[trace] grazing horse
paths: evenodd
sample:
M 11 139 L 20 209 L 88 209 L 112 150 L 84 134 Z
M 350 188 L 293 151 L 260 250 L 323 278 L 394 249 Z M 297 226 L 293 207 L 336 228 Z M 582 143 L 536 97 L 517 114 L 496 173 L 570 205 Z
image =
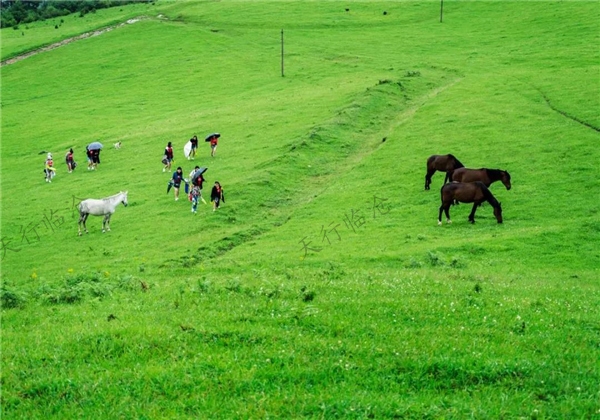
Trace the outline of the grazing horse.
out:
M 442 225 L 442 212 L 446 213 L 447 223 L 451 223 L 449 212 L 449 208 L 456 201 L 466 203 L 474 203 L 473 207 L 468 219 L 472 223 L 476 223 L 474 218 L 477 207 L 483 202 L 488 201 L 494 209 L 494 215 L 499 223 L 503 223 L 501 205 L 496 199 L 484 183 L 478 181 L 471 183 L 464 183 L 454 182 L 444 185 L 441 189 L 441 198 L 442 204 L 439 209 L 438 225 Z
M 430 190 L 431 178 L 436 171 L 443 171 L 447 173 L 444 180 L 444 184 L 451 181 L 452 177 L 453 171 L 464 166 L 455 156 L 451 154 L 445 155 L 433 155 L 428 158 L 427 163 L 427 172 L 425 178 L 425 190 Z
M 490 169 L 486 168 L 476 169 L 459 168 L 454 171 L 452 177 L 452 181 L 457 182 L 470 182 L 481 181 L 486 187 L 490 187 L 493 182 L 500 181 L 503 183 L 507 190 L 511 190 L 511 175 L 506 171 L 495 169 Z
M 103 221 L 103 228 L 101 232 L 110 231 L 109 225 L 111 216 L 115 211 L 118 204 L 121 203 L 125 206 L 128 206 L 127 197 L 127 191 L 125 192 L 119 192 L 119 193 L 109 197 L 101 199 L 87 199 L 81 202 L 78 207 L 80 215 L 78 226 L 78 233 L 81 237 L 81 223 L 86 233 L 88 233 L 86 226 L 86 221 L 89 215 L 100 216 L 104 216 Z

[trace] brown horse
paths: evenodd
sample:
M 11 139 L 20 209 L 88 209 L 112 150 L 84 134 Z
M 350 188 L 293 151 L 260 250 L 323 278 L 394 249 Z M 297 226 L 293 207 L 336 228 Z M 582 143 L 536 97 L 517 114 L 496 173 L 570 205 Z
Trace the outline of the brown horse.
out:
M 457 182 L 470 182 L 481 181 L 486 187 L 490 187 L 493 182 L 500 181 L 503 183 L 507 190 L 511 189 L 511 175 L 506 171 L 495 169 L 482 168 L 480 169 L 468 169 L 463 167 L 455 170 L 452 176 L 452 181 Z
M 451 154 L 445 155 L 433 155 L 428 158 L 427 163 L 427 172 L 425 178 L 425 190 L 430 190 L 431 178 L 436 171 L 443 171 L 447 173 L 444 180 L 444 184 L 451 181 L 452 177 L 452 174 L 455 169 L 465 167 L 456 157 Z
M 470 183 L 464 183 L 454 182 L 444 185 L 441 189 L 441 198 L 442 204 L 439 209 L 438 225 L 442 225 L 442 212 L 446 213 L 447 223 L 451 223 L 449 212 L 449 208 L 456 201 L 466 203 L 474 203 L 473 207 L 468 219 L 472 223 L 476 223 L 474 218 L 477 207 L 485 201 L 489 202 L 494 209 L 494 215 L 499 223 L 503 223 L 501 205 L 492 194 L 485 184 L 480 181 Z

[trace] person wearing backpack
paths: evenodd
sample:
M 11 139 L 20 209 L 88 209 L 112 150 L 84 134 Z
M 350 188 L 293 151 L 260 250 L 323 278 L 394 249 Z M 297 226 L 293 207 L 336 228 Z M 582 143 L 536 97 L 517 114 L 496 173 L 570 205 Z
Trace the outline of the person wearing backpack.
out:
M 76 165 L 76 164 L 74 160 L 74 153 L 72 147 L 67 153 L 65 157 L 66 164 L 68 168 L 68 172 L 71 173 L 75 169 Z

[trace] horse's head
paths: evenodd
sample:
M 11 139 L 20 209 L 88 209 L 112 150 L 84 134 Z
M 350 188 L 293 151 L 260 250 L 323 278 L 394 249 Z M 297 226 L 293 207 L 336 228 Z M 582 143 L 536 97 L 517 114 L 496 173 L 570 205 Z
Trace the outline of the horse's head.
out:
M 126 207 L 128 205 L 127 196 L 127 191 L 123 192 L 121 192 L 121 196 L 122 198 L 121 203 Z
M 497 206 L 494 207 L 494 215 L 496 218 L 498 223 L 503 223 L 502 212 L 501 204 L 502 203 L 498 202 Z
M 507 190 L 510 190 L 511 188 L 511 178 L 510 174 L 506 171 L 502 171 L 502 175 L 501 182 L 503 183 Z

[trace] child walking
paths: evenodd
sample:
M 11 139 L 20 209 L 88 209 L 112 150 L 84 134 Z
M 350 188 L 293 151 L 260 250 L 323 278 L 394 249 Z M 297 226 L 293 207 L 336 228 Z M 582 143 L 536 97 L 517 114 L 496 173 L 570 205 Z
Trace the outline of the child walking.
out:
M 56 172 L 56 170 L 53 166 L 53 161 L 52 154 L 48 152 L 45 162 L 45 181 L 51 183 L 51 179 L 55 176 Z

